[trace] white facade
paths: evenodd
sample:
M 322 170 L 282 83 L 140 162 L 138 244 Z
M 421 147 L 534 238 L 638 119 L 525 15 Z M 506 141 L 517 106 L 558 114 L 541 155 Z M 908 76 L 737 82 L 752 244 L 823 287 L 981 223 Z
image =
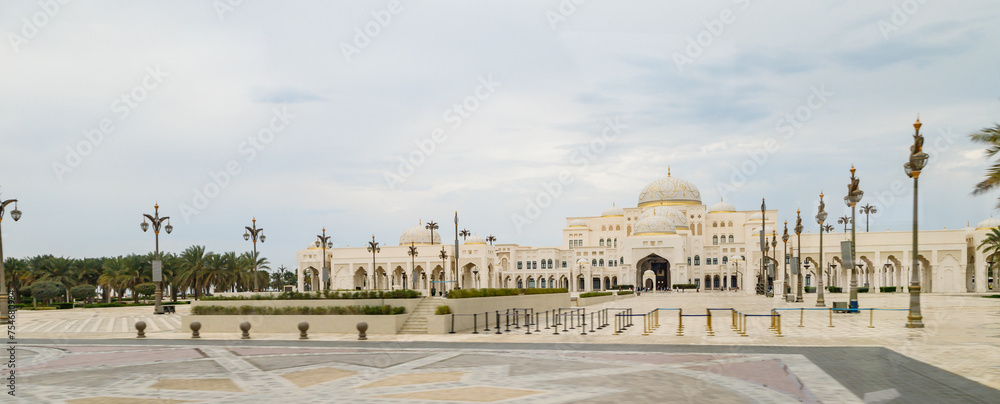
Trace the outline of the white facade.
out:
M 819 233 L 794 234 L 794 215 L 790 224 L 788 246 L 781 240 L 785 224 L 776 222 L 778 211 L 738 210 L 726 201 L 704 206 L 696 185 L 669 175 L 652 182 L 641 191 L 636 207 L 623 208 L 612 206 L 597 216 L 567 218 L 560 247 L 534 247 L 511 244 L 492 245 L 474 234 L 459 245 L 459 263 L 454 262 L 455 244 L 441 245 L 441 235 L 421 224 L 404 231 L 397 246 L 382 246 L 374 256 L 366 247 L 325 249 L 331 274 L 329 289 L 400 289 L 404 287 L 429 292 L 459 288 L 533 287 L 568 287 L 572 291 L 604 290 L 619 284 L 661 289 L 691 283 L 708 290 L 731 289 L 752 293 L 762 264 L 758 233 L 763 222 L 768 245 L 775 239 L 778 263 L 774 284 L 783 285 L 783 255 L 788 248 L 798 248 L 801 236 L 801 256 L 810 266 L 804 279 L 806 286 L 816 286 L 817 262 L 825 262 L 824 285 L 849 287 L 850 273 L 843 266 L 839 242 L 850 239 L 850 233 L 836 232 L 823 234 L 823 257 L 819 257 Z M 920 231 L 918 255 L 922 292 L 986 292 L 986 282 L 973 282 L 986 279 L 986 264 L 983 255 L 976 248 L 990 228 L 1000 225 L 996 219 L 987 219 L 974 229 Z M 912 233 L 907 231 L 858 232 L 856 254 L 863 264 L 859 270 L 859 286 L 869 286 L 872 293 L 882 286 L 897 286 L 903 292 L 910 279 Z M 298 252 L 298 290 L 318 290 L 322 284 L 323 249 L 311 246 Z M 805 229 L 817 228 L 813 215 L 802 213 Z M 454 230 L 445 224 L 441 230 L 453 235 Z

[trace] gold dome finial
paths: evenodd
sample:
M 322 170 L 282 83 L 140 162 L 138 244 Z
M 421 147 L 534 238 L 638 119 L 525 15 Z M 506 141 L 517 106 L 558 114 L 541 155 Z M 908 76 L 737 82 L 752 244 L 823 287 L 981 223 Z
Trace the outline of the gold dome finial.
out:
M 669 165 L 668 167 L 668 177 L 672 176 L 671 175 L 671 170 Z
M 854 175 L 856 170 L 854 166 L 853 167 L 853 163 L 852 166 L 850 170 L 852 174 L 853 177 Z
M 919 112 L 915 123 L 913 125 L 915 129 L 919 131 L 919 130 L 922 125 L 919 119 Z

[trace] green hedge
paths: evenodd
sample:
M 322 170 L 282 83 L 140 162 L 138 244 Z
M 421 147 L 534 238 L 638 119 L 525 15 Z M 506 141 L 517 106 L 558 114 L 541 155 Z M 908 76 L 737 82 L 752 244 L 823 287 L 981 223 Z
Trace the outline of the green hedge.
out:
M 692 284 L 673 284 L 672 287 L 674 289 L 696 289 L 698 285 Z
M 880 290 L 880 292 L 887 293 L 895 292 L 897 291 L 897 287 L 886 287 L 884 286 L 879 288 Z
M 624 295 L 629 295 L 634 294 L 634 292 L 630 290 L 621 290 L 617 292 L 617 295 L 621 296 Z
M 381 306 L 350 306 L 308 307 L 304 306 L 296 307 L 238 306 L 194 306 L 191 312 L 196 315 L 393 315 L 405 313 L 405 307 L 394 307 L 387 305 Z
M 985 295 L 987 296 L 982 296 L 985 298 L 1000 298 L 1000 295 Z
M 52 303 L 51 306 L 55 307 L 55 308 L 60 310 L 67 309 L 71 309 L 75 306 L 73 302 L 61 302 L 59 303 Z
M 582 298 L 598 297 L 603 296 L 609 296 L 613 295 L 613 292 L 603 292 L 595 291 L 593 292 L 588 292 L 580 294 L 579 297 Z
M 52 306 L 42 306 L 34 307 L 30 306 L 26 306 L 21 308 L 21 310 L 57 310 L 57 308 Z
M 815 293 L 816 291 L 816 287 L 804 287 L 804 292 L 807 293 Z
M 505 288 L 488 288 L 484 289 L 456 289 L 448 292 L 448 299 L 454 299 L 488 297 L 527 295 L 561 293 L 568 293 L 567 289 L 563 288 L 535 288 L 527 289 Z
M 843 288 L 841 287 L 837 287 L 829 286 L 831 287 L 827 287 L 829 293 L 841 293 L 843 292 Z
M 256 294 L 249 296 L 208 296 L 201 299 L 207 301 L 255 300 L 301 300 L 324 299 L 386 299 L 409 298 L 419 298 L 421 295 L 419 291 L 408 289 L 406 290 L 399 290 L 385 291 L 381 290 L 361 291 L 333 291 L 327 290 L 319 292 L 283 292 L 277 295 L 264 295 Z
M 858 287 L 857 289 L 858 293 L 868 293 L 869 291 L 869 287 Z
M 633 285 L 615 285 L 611 287 L 611 289 L 622 290 L 629 289 L 629 290 L 633 289 Z
M 450 309 L 450 306 L 445 305 L 441 305 L 436 307 L 435 315 L 447 315 L 452 313 Z

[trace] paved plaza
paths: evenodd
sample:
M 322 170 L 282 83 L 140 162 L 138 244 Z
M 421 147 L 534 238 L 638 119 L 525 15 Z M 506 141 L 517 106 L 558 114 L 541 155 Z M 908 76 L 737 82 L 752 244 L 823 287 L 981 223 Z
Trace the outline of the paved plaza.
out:
M 252 334 L 252 340 L 239 340 L 239 332 L 202 335 L 201 340 L 192 340 L 188 330 L 180 330 L 180 318 L 190 310 L 181 305 L 176 315 L 152 316 L 150 308 L 82 309 L 18 313 L 18 398 L 27 402 L 103 403 L 110 402 L 235 402 L 259 398 L 319 402 L 350 400 L 365 402 L 611 402 L 619 399 L 640 402 L 993 402 L 1000 396 L 1000 300 L 968 295 L 924 295 L 925 330 L 904 329 L 906 311 L 864 311 L 859 314 L 834 314 L 831 328 L 829 311 L 793 310 L 814 307 L 815 295 L 807 295 L 805 305 L 718 292 L 714 293 L 650 294 L 587 307 L 589 313 L 605 307 L 630 308 L 637 314 L 679 308 L 686 314 L 706 313 L 706 308 L 733 308 L 749 314 L 767 314 L 776 307 L 782 315 L 781 337 L 770 326 L 769 317 L 747 318 L 745 337 L 733 329 L 730 311 L 713 311 L 711 337 L 707 317 L 686 317 L 679 335 L 677 309 L 659 311 L 659 327 L 644 330 L 642 317 L 633 317 L 633 325 L 615 336 L 613 327 L 595 328 L 587 314 L 588 327 L 546 329 L 545 319 L 528 333 L 525 327 L 507 329 L 439 335 L 370 335 L 368 341 L 358 341 L 354 334 L 310 334 L 309 341 L 300 341 L 297 334 Z M 861 294 L 861 307 L 906 308 L 907 295 Z M 132 324 L 139 319 L 147 322 L 147 339 L 136 339 Z M 847 300 L 846 294 L 828 295 L 827 302 Z

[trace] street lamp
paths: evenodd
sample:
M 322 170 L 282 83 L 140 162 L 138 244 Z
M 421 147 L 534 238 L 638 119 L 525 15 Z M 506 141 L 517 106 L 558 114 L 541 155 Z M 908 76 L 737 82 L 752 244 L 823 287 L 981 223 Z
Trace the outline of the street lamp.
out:
M 144 220 L 140 227 L 145 233 L 151 225 L 145 221 L 147 219 L 151 222 L 155 233 L 156 246 L 153 264 L 153 280 L 156 286 L 155 293 L 155 301 L 154 314 L 163 314 L 162 299 L 162 264 L 160 260 L 158 237 L 162 223 L 166 220 L 167 224 L 164 228 L 168 235 L 171 233 L 173 228 L 169 221 L 169 217 L 159 217 L 158 212 L 158 204 L 154 204 L 154 215 L 143 214 Z
M 768 246 L 766 241 L 765 228 L 766 206 L 764 198 L 762 198 L 761 213 L 760 245 L 762 256 L 760 270 L 757 277 L 756 294 L 765 294 L 764 275 L 766 260 L 766 252 Z
M 457 210 L 454 217 L 455 231 L 454 260 L 455 262 L 454 268 L 455 278 L 455 288 L 460 290 L 461 286 L 460 282 L 459 261 L 459 244 L 458 240 L 459 232 L 458 227 L 459 219 L 458 221 Z
M 252 240 L 253 244 L 253 267 L 254 287 L 254 291 L 259 292 L 260 290 L 258 282 L 258 269 L 257 248 L 256 248 L 258 237 L 261 243 L 265 242 L 266 237 L 263 233 L 264 228 L 256 228 L 256 220 L 254 217 L 252 221 L 253 222 L 252 227 L 245 227 L 246 230 L 244 236 L 244 240 Z
M 376 236 L 372 235 L 372 241 L 368 242 L 368 246 L 367 248 L 368 252 L 372 253 L 373 259 L 372 272 L 375 285 L 373 285 L 375 289 L 378 289 L 377 280 L 377 276 L 375 267 L 376 263 L 376 254 L 380 252 L 379 243 L 375 241 L 375 237 Z
M 415 257 L 418 256 L 418 252 L 415 246 L 413 241 L 411 241 L 411 247 L 410 245 L 407 254 L 412 257 L 411 258 L 411 272 L 416 270 L 415 269 Z M 404 290 L 406 285 L 405 278 L 406 274 L 404 272 Z
M 791 293 L 790 284 L 790 278 L 788 272 L 788 241 L 790 237 L 788 232 L 787 221 L 784 221 L 784 230 L 782 238 L 784 250 L 783 262 L 784 262 L 783 268 L 784 288 L 784 293 Z
M 796 223 L 794 230 L 797 237 L 796 243 L 798 246 L 798 259 L 799 265 L 803 265 L 801 258 L 801 235 L 803 228 L 800 215 L 801 211 L 797 209 L 797 214 Z M 802 270 L 800 267 L 797 277 L 797 291 L 796 302 L 803 302 L 803 277 Z
M 845 204 L 851 207 L 851 257 L 850 268 L 851 272 L 850 291 L 850 301 L 849 306 L 853 311 L 858 309 L 857 281 L 858 262 L 856 255 L 856 205 L 860 202 L 863 197 L 863 192 L 859 187 L 860 178 L 855 176 L 856 169 L 852 166 L 850 170 L 851 174 L 851 180 L 848 186 L 848 193 L 844 198 Z
M 471 235 L 470 231 L 466 229 L 462 229 L 459 233 L 460 236 L 462 236 L 464 242 L 466 240 L 469 235 Z
M 6 284 L 3 253 L 2 246 L 2 234 L 0 234 L 0 324 L 9 324 L 8 292 L 6 288 Z M 0 222 L 2 222 L 4 210 L 9 203 L 14 203 L 14 208 L 11 212 L 11 217 L 16 221 L 20 220 L 21 214 L 17 207 L 17 199 L 12 199 L 0 202 Z
M 433 221 L 429 221 L 425 228 L 429 230 L 431 234 L 430 243 L 432 246 L 434 239 L 433 241 L 434 230 L 438 229 L 439 227 L 437 223 Z
M 918 220 L 917 216 L 918 196 L 918 178 L 929 157 L 927 153 L 922 152 L 923 137 L 919 132 L 921 125 L 919 118 L 913 125 L 915 129 L 914 139 L 909 160 L 904 166 L 905 171 L 909 177 L 913 178 L 914 187 L 913 208 L 913 246 L 911 270 L 910 295 L 910 303 L 907 328 L 923 328 L 922 317 L 920 310 L 920 288 L 918 265 Z
M 776 256 L 776 247 L 777 243 L 776 234 L 776 230 L 772 230 L 772 237 L 771 248 L 772 258 L 771 256 L 772 261 L 772 265 L 776 272 L 776 263 L 777 265 Z M 768 274 L 769 276 L 769 286 L 772 291 L 772 295 L 777 292 L 774 288 L 774 277 L 770 270 Z
M 824 293 L 823 288 L 823 274 L 822 270 L 823 256 L 823 244 L 824 222 L 828 215 L 825 209 L 825 203 L 823 200 L 824 194 L 821 192 L 818 212 L 815 219 L 820 226 L 819 260 L 817 266 L 818 275 L 817 292 L 817 300 L 816 307 L 825 307 Z
M 317 235 L 317 241 L 315 242 L 315 246 L 322 249 L 323 260 L 322 263 L 323 267 L 322 271 L 324 276 L 320 276 L 328 279 L 323 279 L 324 283 L 326 283 L 325 288 L 329 290 L 331 281 L 328 278 L 330 277 L 329 270 L 327 266 L 327 259 L 326 248 L 332 248 L 332 242 L 330 242 L 330 236 L 325 235 L 325 227 L 323 227 L 321 235 Z
M 494 235 L 489 235 L 486 239 L 486 240 L 491 246 L 496 241 L 496 237 L 492 236 Z
M 869 215 L 877 213 L 878 209 L 871 204 L 861 205 L 860 209 L 861 213 L 866 215 L 866 232 L 870 231 L 869 230 Z
M 474 280 L 474 284 L 478 290 L 479 286 L 479 280 L 478 275 L 479 271 L 477 266 L 476 268 L 473 269 L 473 273 L 475 278 Z
M 447 251 L 444 246 L 442 246 L 439 256 L 442 261 L 442 269 L 441 278 L 442 283 L 444 280 L 443 278 L 445 273 L 447 272 L 446 261 L 448 257 Z M 442 288 L 441 293 L 443 294 L 446 285 L 442 284 L 441 287 Z
M 280 265 L 278 269 L 279 269 L 281 275 L 280 276 L 278 284 L 278 289 L 281 291 L 285 290 L 284 289 L 284 274 L 287 268 L 283 265 Z

